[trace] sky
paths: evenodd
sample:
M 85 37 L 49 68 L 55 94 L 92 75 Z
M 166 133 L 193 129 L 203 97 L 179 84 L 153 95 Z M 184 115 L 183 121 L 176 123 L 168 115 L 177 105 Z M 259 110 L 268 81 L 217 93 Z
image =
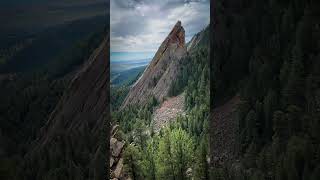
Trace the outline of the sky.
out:
M 126 52 L 127 54 L 141 52 L 147 52 L 148 57 L 149 57 L 156 52 L 158 48 L 179 19 L 181 21 L 186 33 L 186 43 L 191 39 L 193 35 L 202 30 L 209 24 L 210 12 L 210 0 L 110 0 L 110 24 L 111 52 Z

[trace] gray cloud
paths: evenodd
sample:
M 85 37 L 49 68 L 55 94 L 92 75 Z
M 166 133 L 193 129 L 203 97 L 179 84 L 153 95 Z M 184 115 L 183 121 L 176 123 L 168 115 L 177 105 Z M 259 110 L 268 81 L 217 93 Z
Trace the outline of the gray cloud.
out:
M 187 41 L 196 33 L 202 30 L 209 22 L 210 15 L 209 0 L 129 0 L 110 0 L 111 20 L 110 19 L 111 26 L 111 51 L 117 52 L 118 51 L 150 51 L 155 52 L 164 39 L 178 20 L 181 20 L 186 32 Z

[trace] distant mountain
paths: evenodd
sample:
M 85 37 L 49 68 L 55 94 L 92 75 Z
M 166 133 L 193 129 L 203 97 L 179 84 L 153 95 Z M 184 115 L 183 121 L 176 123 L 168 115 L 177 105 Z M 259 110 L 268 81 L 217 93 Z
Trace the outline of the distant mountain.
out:
M 112 137 L 110 141 L 110 150 L 112 153 L 110 157 L 110 163 L 111 179 L 164 179 L 168 178 L 177 179 L 208 179 L 207 152 L 207 145 L 200 142 L 207 142 L 207 123 L 209 111 L 209 50 L 208 27 L 204 30 L 195 35 L 189 43 L 185 44 L 185 33 L 180 21 L 178 21 L 168 36 L 163 42 L 150 63 L 136 82 L 131 86 L 126 86 L 112 87 L 111 92 L 111 109 L 113 117 L 113 125 Z M 173 143 L 175 137 L 168 135 L 176 128 L 188 134 L 188 137 L 179 139 Z M 192 147 L 192 153 L 187 153 L 182 149 L 188 146 L 186 142 L 192 139 L 196 139 L 198 141 L 188 147 Z M 165 137 L 168 145 L 163 149 L 160 139 Z M 194 161 L 188 158 L 189 154 L 199 160 Z M 188 169 L 192 169 L 192 175 L 185 175 Z M 131 169 L 132 164 L 137 164 L 137 168 Z M 183 143 L 178 148 L 171 144 L 178 144 Z M 151 151 L 145 151 L 144 147 L 148 147 Z M 175 174 L 172 169 L 180 169 Z M 146 132 L 144 136 L 140 136 L 141 132 Z M 135 158 L 139 153 L 139 161 Z M 183 158 L 183 162 L 179 160 L 179 156 Z M 160 157 L 165 153 L 165 158 Z M 172 164 L 171 159 L 176 159 Z M 127 159 L 133 159 L 130 163 Z M 139 164 L 137 162 L 149 162 Z M 171 164 L 169 169 L 166 168 Z M 136 148 L 133 152 L 132 148 Z M 165 148 L 165 152 L 161 151 Z
M 134 81 L 138 79 L 145 69 L 147 67 L 144 65 L 145 66 L 141 66 L 133 68 L 132 68 L 128 70 L 117 73 L 111 73 L 111 85 L 117 86 L 122 85 L 129 85 L 134 82 Z
M 180 21 L 178 21 L 161 45 L 147 68 L 137 82 L 133 85 L 131 89 L 123 103 L 122 107 L 124 107 L 133 104 L 138 104 L 142 105 L 146 103 L 149 98 L 154 97 L 159 101 L 162 101 L 164 97 L 168 95 L 170 88 L 178 73 L 180 61 L 181 61 L 182 57 L 186 55 L 187 50 L 185 42 L 185 31 L 182 26 Z
M 149 59 L 143 59 L 139 60 L 132 60 L 116 61 L 112 61 L 110 62 L 111 74 L 117 73 L 129 70 L 130 69 L 139 67 L 148 65 L 149 64 L 151 60 Z

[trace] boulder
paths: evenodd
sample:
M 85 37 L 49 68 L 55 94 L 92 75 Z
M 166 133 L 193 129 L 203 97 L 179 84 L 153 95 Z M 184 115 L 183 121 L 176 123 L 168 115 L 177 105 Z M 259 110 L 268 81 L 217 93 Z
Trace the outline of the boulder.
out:
M 125 143 L 117 140 L 118 139 L 112 138 L 110 140 L 110 145 L 113 158 L 114 157 L 119 157 L 120 154 L 122 150 Z
M 123 158 L 120 158 L 120 159 L 118 163 L 114 172 L 114 174 L 116 178 L 120 178 L 122 173 L 123 167 Z
M 111 157 L 110 160 L 110 167 L 112 167 L 115 161 L 113 157 Z

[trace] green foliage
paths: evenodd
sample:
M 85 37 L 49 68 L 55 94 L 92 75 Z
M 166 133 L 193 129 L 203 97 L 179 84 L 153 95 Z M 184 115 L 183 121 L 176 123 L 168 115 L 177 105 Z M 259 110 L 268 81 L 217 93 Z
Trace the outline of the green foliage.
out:
M 129 91 L 129 87 L 127 86 L 122 86 L 118 87 L 110 87 L 110 99 L 111 111 L 115 111 L 119 109 L 118 108 L 122 105 L 121 104 L 124 100 L 126 96 Z
M 179 73 L 176 82 L 175 80 L 169 90 L 169 96 L 175 96 L 185 91 L 186 93 L 186 107 L 191 108 L 197 103 L 202 102 L 203 99 L 209 100 L 209 85 L 208 87 L 209 79 L 209 71 L 208 52 L 208 48 L 202 47 L 195 50 L 188 56 L 181 60 L 182 64 L 180 64 L 181 69 Z
M 131 177 L 134 179 L 139 179 L 142 177 L 141 171 L 140 161 L 141 159 L 141 153 L 138 148 L 134 145 L 130 144 L 125 149 L 123 157 L 124 161 L 125 168 L 125 172 Z
M 209 179 L 208 148 L 208 128 L 209 106 L 209 72 L 208 49 L 204 46 L 193 51 L 181 61 L 178 77 L 170 89 L 169 96 L 174 96 L 184 92 L 185 98 L 186 115 L 178 117 L 166 127 L 161 129 L 159 133 L 153 133 L 152 113 L 159 104 L 155 97 L 151 97 L 146 105 L 142 106 L 130 106 L 117 111 L 127 92 L 127 86 L 113 88 L 112 98 L 116 101 L 113 109 L 113 115 L 114 123 L 120 124 L 120 128 L 123 133 L 129 148 L 126 152 L 127 161 L 125 161 L 127 172 L 130 177 L 136 179 L 148 179 L 152 180 L 157 179 Z
M 150 180 L 155 180 L 156 178 L 157 171 L 156 164 L 157 156 L 156 156 L 158 148 L 158 138 L 151 138 L 153 139 L 149 139 L 147 143 L 147 147 L 145 151 L 144 152 L 145 157 L 143 158 L 141 163 L 143 172 L 145 176 L 145 179 Z
M 170 130 L 165 130 L 165 133 L 163 137 L 160 137 L 159 144 L 159 150 L 157 154 L 157 179 L 186 179 L 186 172 L 188 168 L 191 164 L 193 156 L 193 147 L 194 149 L 193 141 L 189 135 L 185 131 L 180 128 L 176 129 Z
M 319 97 L 318 93 L 320 88 L 319 83 L 320 31 L 316 25 L 319 20 L 319 2 L 313 1 L 300 1 L 274 0 L 261 2 L 240 0 L 226 3 L 214 2 L 214 14 L 218 23 L 214 24 L 213 43 L 214 48 L 211 78 L 214 93 L 213 106 L 221 104 L 237 94 L 240 94 L 242 102 L 237 109 L 241 147 L 240 156 L 242 164 L 246 165 L 245 170 L 251 172 L 245 175 L 247 179 L 311 179 L 317 174 L 320 161 L 318 157 L 319 145 Z M 233 16 L 228 15 L 230 11 L 234 12 Z M 247 38 L 248 42 L 242 40 Z
M 194 179 L 200 180 L 201 179 L 209 179 L 209 173 L 208 154 L 208 145 L 207 138 L 203 137 L 205 138 L 201 138 L 201 141 L 197 149 L 196 148 L 195 156 L 194 175 Z

